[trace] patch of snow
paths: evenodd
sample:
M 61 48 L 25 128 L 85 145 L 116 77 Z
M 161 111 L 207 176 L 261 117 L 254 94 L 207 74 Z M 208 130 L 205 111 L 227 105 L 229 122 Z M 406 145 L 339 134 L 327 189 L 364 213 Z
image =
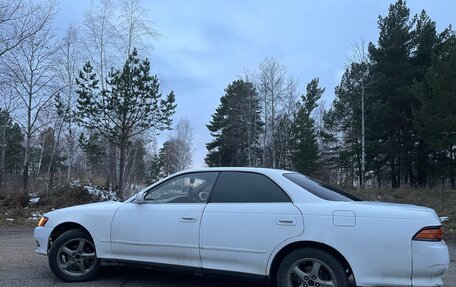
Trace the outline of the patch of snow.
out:
M 33 212 L 31 213 L 31 217 L 27 218 L 30 220 L 37 220 L 41 218 L 43 214 L 42 213 L 37 211 L 38 212 Z
M 119 199 L 118 198 L 115 192 L 111 190 L 102 190 L 95 186 L 87 185 L 88 186 L 84 186 L 84 188 L 89 194 L 97 196 L 101 201 L 105 201 L 110 200 L 116 201 Z
M 449 220 L 449 217 L 447 216 L 443 216 L 438 218 L 441 220 L 439 221 L 444 222 Z
M 33 197 L 29 199 L 29 204 L 35 204 L 39 202 L 40 198 L 41 197 Z
M 81 187 L 82 185 L 80 181 L 81 180 L 75 179 L 77 180 L 73 180 L 69 182 L 69 186 L 72 187 Z

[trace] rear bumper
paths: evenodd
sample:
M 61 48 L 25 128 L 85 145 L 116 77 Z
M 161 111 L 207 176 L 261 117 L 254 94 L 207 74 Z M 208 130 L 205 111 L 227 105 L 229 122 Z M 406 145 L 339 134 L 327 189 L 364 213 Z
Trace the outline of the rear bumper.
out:
M 48 247 L 50 235 L 53 229 L 45 226 L 43 227 L 36 227 L 34 230 L 34 237 L 36 241 L 37 245 L 37 247 L 35 250 L 36 253 L 43 255 L 48 255 Z
M 439 286 L 443 285 L 442 276 L 445 271 L 449 268 L 449 254 L 448 249 L 444 241 L 437 242 L 421 241 L 412 241 L 412 266 L 413 270 L 412 281 L 412 286 Z

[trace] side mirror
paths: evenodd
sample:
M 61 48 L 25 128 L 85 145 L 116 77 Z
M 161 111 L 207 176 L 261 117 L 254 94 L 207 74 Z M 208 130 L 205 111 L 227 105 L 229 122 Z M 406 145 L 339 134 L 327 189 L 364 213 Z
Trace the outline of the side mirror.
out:
M 134 199 L 133 202 L 139 204 L 143 203 L 144 201 L 145 192 L 144 191 L 140 191 L 142 192 L 139 192 L 136 194 Z

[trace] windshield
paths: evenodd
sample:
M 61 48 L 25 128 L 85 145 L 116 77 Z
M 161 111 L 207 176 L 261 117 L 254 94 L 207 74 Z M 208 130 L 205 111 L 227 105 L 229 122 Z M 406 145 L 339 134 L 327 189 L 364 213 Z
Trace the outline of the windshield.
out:
M 298 185 L 304 189 L 317 196 L 320 198 L 331 201 L 359 201 L 361 200 L 339 189 L 327 184 L 312 178 L 303 175 L 298 173 L 287 173 L 283 175 L 283 176 L 294 183 Z

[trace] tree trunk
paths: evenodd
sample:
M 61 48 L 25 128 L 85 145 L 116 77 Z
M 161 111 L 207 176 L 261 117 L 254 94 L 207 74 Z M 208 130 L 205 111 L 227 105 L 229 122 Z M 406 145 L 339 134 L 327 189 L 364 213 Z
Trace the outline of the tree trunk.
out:
M 118 197 L 121 199 L 125 198 L 124 197 L 123 193 L 124 187 L 124 177 L 125 163 L 126 141 L 124 140 L 122 140 L 120 147 L 120 154 L 119 169 L 119 173 L 118 186 L 119 184 L 118 191 Z
M 449 150 L 450 158 L 450 181 L 451 187 L 453 190 L 456 186 L 455 178 L 454 161 L 454 149 L 452 145 Z
M 54 141 L 52 153 L 51 155 L 51 159 L 48 171 L 49 177 L 49 188 L 52 188 L 53 184 L 53 181 L 55 173 L 55 163 L 56 151 L 59 145 L 60 138 L 63 125 L 63 119 L 62 122 L 59 127 L 57 135 L 57 137 Z
M 107 182 L 109 187 L 114 190 L 117 189 L 117 180 L 116 182 L 117 174 L 117 169 L 116 165 L 117 157 L 117 149 L 115 145 L 111 143 L 110 142 L 109 151 L 109 155 L 108 159 L 109 165 L 109 173 Z
M 24 193 L 26 194 L 28 193 L 29 173 L 29 155 L 30 151 L 31 133 L 31 108 L 29 108 L 28 111 L 27 127 L 26 138 L 26 142 L 24 154 L 23 174 L 22 183 L 22 188 Z M 30 96 L 29 107 L 31 107 L 31 98 Z
M 71 142 L 68 147 L 68 155 L 67 153 L 68 159 L 67 177 L 67 181 L 70 182 L 71 178 L 72 165 L 73 159 L 73 151 L 74 153 L 73 145 Z M 70 136 L 71 137 L 71 134 L 70 132 Z M 72 139 L 70 138 L 70 140 Z
M 5 161 L 5 152 L 7 143 L 6 140 L 6 124 L 5 122 L 3 126 L 1 126 L 1 133 L 0 146 L 1 150 L 0 155 L 0 190 L 2 190 L 4 173 Z
M 427 168 L 428 159 L 427 161 L 427 155 L 425 152 L 425 148 L 424 143 L 422 140 L 418 140 L 418 154 L 417 175 L 417 184 L 421 187 L 425 187 L 427 182 L 426 183 L 428 169 Z
M 39 158 L 37 170 L 38 170 L 38 175 L 40 174 L 41 170 L 42 161 L 44 150 L 45 141 L 45 137 L 43 137 L 43 141 L 41 145 L 40 155 Z M 33 176 L 36 177 L 35 171 L 34 170 Z
M 360 182 L 361 188 L 365 188 L 365 110 L 364 112 L 365 106 L 364 100 L 365 98 L 365 91 L 364 86 L 362 86 L 361 95 L 361 171 Z
M 29 158 L 30 140 L 30 136 L 28 133 L 26 136 L 26 143 L 24 155 L 23 173 L 22 184 L 23 192 L 26 193 L 28 193 L 28 188 L 29 162 Z

